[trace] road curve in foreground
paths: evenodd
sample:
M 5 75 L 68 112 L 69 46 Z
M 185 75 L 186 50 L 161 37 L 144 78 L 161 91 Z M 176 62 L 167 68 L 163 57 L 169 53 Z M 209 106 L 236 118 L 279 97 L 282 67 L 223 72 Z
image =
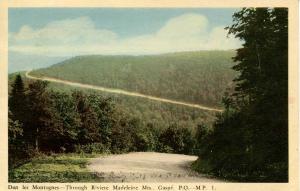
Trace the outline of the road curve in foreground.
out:
M 178 154 L 157 153 L 153 152 L 136 152 L 134 153 L 123 154 L 117 155 L 110 155 L 92 159 L 87 167 L 91 171 L 95 173 L 103 182 L 154 182 L 187 182 L 223 182 L 220 180 L 216 179 L 202 175 L 190 169 L 190 164 L 198 158 L 193 156 Z
M 168 103 L 173 104 L 181 105 L 189 107 L 196 108 L 203 110 L 218 112 L 222 112 L 222 110 L 220 109 L 204 106 L 202 105 L 189 103 L 178 101 L 162 98 L 152 96 L 139 93 L 135 92 L 132 92 L 124 90 L 119 89 L 107 88 L 99 86 L 86 84 L 64 80 L 48 77 L 36 77 L 31 75 L 29 70 L 25 74 L 27 78 L 35 80 L 39 80 L 46 81 L 63 84 L 72 86 L 77 87 L 90 89 L 97 90 L 110 93 L 119 94 L 130 96 L 139 97 L 148 99 L 156 101 Z

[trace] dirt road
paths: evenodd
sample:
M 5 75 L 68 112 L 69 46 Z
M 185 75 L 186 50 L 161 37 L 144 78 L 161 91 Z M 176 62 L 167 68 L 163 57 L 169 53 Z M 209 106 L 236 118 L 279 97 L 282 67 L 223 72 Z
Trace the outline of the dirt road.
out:
M 47 81 L 57 83 L 73 86 L 83 88 L 92 89 L 101 91 L 106 92 L 131 96 L 144 98 L 156 101 L 164 102 L 173 104 L 182 105 L 189 107 L 197 108 L 200 109 L 205 110 L 218 112 L 222 112 L 222 110 L 220 109 L 203 106 L 198 104 L 194 104 L 178 101 L 162 98 L 142 94 L 134 92 L 130 92 L 125 90 L 109 88 L 107 88 L 99 86 L 92 85 L 80 83 L 63 80 L 55 78 L 45 77 L 36 77 L 31 75 L 29 70 L 25 73 L 26 77 L 30 79 Z
M 191 163 L 197 159 L 197 156 L 192 156 L 176 154 L 159 153 L 151 152 L 137 152 L 133 153 L 117 155 L 111 155 L 104 157 L 92 159 L 88 165 L 88 169 L 95 173 L 105 182 L 174 182 L 222 182 L 219 180 L 203 176 L 191 170 L 190 167 Z

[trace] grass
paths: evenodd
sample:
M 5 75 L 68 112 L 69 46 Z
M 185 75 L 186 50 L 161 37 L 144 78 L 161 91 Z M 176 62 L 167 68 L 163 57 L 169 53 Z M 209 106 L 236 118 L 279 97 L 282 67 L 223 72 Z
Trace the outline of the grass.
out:
M 30 162 L 24 164 L 14 169 L 10 170 L 9 175 L 9 182 L 100 182 L 101 180 L 93 173 L 89 171 L 86 167 L 90 158 L 94 158 L 97 155 L 93 155 L 67 154 L 56 154 L 49 156 L 45 156 L 45 155 L 33 158 Z

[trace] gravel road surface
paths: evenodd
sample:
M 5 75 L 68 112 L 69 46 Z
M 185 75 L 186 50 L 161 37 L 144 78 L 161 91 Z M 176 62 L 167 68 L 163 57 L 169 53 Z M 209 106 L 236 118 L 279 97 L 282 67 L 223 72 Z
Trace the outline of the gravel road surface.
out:
M 136 152 L 134 153 L 123 154 L 117 155 L 110 155 L 92 159 L 88 165 L 88 169 L 95 173 L 105 182 L 154 182 L 201 182 L 221 182 L 223 181 L 209 177 L 199 174 L 190 169 L 191 163 L 197 159 L 197 156 L 193 156 L 177 154 L 158 153 L 152 152 Z

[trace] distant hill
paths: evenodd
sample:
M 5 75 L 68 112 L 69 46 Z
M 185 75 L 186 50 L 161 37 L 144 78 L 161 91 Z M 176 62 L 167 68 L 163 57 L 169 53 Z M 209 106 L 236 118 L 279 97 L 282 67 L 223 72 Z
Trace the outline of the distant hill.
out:
M 193 103 L 197 103 L 209 106 L 220 106 L 221 97 L 226 89 L 231 87 L 231 83 L 235 73 L 231 68 L 233 65 L 232 57 L 234 56 L 234 51 L 197 51 L 195 52 L 185 52 L 146 56 L 103 56 L 99 55 L 81 56 L 72 58 L 46 68 L 33 71 L 31 74 L 37 76 L 44 76 L 51 77 L 78 82 L 112 88 L 122 89 L 141 93 L 154 96 L 183 101 Z
M 8 73 L 12 73 L 22 71 L 34 69 L 37 69 L 51 66 L 52 65 L 67 59 L 66 57 L 51 57 L 45 56 L 31 55 L 27 55 L 14 52 L 9 52 L 8 59 Z
M 234 55 L 234 51 L 201 51 L 197 52 L 187 52 L 149 56 L 81 56 L 72 58 L 46 68 L 33 71 L 29 74 L 36 76 L 44 76 L 65 79 L 72 81 L 130 90 L 156 96 L 188 102 L 197 103 L 215 107 L 220 107 L 221 98 L 225 89 L 231 87 L 231 81 L 235 75 L 232 69 L 233 63 L 231 59 Z M 103 96 L 112 98 L 118 108 L 125 111 L 125 113 L 143 121 L 143 126 L 151 126 L 163 129 L 174 123 L 195 130 L 198 124 L 205 124 L 210 126 L 215 119 L 215 112 L 197 109 L 189 107 L 174 104 L 159 102 L 141 98 L 109 93 L 86 89 L 77 88 L 62 84 L 50 83 L 50 88 L 56 91 L 71 92 L 75 89 L 79 89 L 87 93 L 96 93 Z M 9 74 L 9 85 L 14 80 L 17 73 Z M 29 81 L 24 75 L 26 73 L 20 72 L 26 82 Z

